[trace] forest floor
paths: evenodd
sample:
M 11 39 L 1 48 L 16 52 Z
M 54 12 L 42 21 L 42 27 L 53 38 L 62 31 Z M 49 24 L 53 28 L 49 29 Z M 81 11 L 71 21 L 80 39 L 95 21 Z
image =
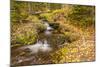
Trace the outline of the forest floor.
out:
M 12 2 L 11 11 L 11 57 L 11 65 L 12 67 L 19 66 L 30 65 L 49 64 L 57 64 L 77 62 L 90 62 L 95 61 L 95 38 L 95 7 L 88 6 L 74 5 L 56 4 L 58 5 L 51 3 L 30 3 L 32 2 L 24 3 L 20 3 L 16 1 L 17 2 Z
M 66 56 L 66 58 L 67 56 L 66 61 L 71 62 L 77 62 L 90 61 L 95 61 L 95 29 L 94 31 L 93 27 L 88 28 L 85 30 L 83 30 L 79 28 L 72 25 L 66 25 L 69 26 L 71 28 L 73 28 L 75 32 L 76 31 L 78 34 L 79 32 L 80 38 L 79 40 L 72 43 L 73 45 L 74 43 L 74 47 L 71 46 L 71 48 L 69 44 L 69 51 Z
M 16 51 L 18 52 L 14 51 L 15 49 L 16 48 L 12 48 L 12 64 L 17 65 L 26 65 L 31 64 L 29 65 L 38 64 L 42 64 L 59 63 L 67 63 L 76 62 L 80 62 L 95 61 L 95 31 L 94 27 L 90 26 L 92 27 L 88 27 L 85 29 L 83 29 L 79 27 L 72 24 L 67 23 L 63 23 L 64 20 L 61 20 L 60 27 L 61 25 L 61 29 L 54 33 L 61 34 L 65 34 L 66 36 L 70 35 L 71 36 L 68 36 L 72 38 L 70 39 L 69 37 L 69 41 L 70 40 L 72 39 L 72 42 L 71 43 L 67 43 L 61 44 L 62 46 L 58 49 L 53 51 L 53 54 L 52 52 L 47 55 L 46 53 L 41 54 L 41 51 L 39 55 L 37 54 L 34 55 L 34 54 L 31 55 L 22 50 Z M 20 38 L 16 40 L 14 41 L 17 41 L 13 43 L 18 43 L 18 42 L 22 44 L 14 44 L 14 46 L 12 45 L 14 47 L 18 46 L 18 47 L 27 45 L 31 45 L 29 44 L 28 44 L 31 40 L 33 44 L 33 40 L 35 44 L 36 39 L 35 39 L 37 35 L 41 34 L 38 32 L 42 31 L 46 30 L 45 29 L 44 25 L 39 22 L 27 22 L 29 23 L 25 23 L 19 24 L 18 22 L 18 25 L 13 26 L 12 31 L 12 37 L 15 37 L 15 38 L 11 38 L 13 39 L 17 39 L 16 38 L 16 36 L 20 36 Z M 18 60 L 19 58 L 19 62 L 21 57 L 24 60 L 22 57 L 28 58 L 28 61 L 27 59 L 24 61 L 19 63 Z M 73 36 L 70 34 L 74 34 L 76 36 Z M 74 41 L 73 41 L 73 37 L 76 40 Z M 78 40 L 77 38 L 76 35 L 77 36 L 79 36 Z M 64 39 L 58 39 L 62 41 Z M 54 37 L 50 37 L 53 39 L 54 39 Z M 68 52 L 64 51 L 66 52 L 63 51 L 65 50 L 68 50 L 66 51 Z M 64 55 L 63 57 L 63 52 L 64 52 Z M 58 45 L 55 46 L 57 47 L 60 45 L 56 46 Z M 59 22 L 54 22 L 57 23 Z M 32 40 L 30 39 L 33 38 Z M 65 49 L 62 50 L 61 49 Z M 58 51 L 58 55 L 57 53 Z M 60 53 L 61 51 L 62 53 Z M 67 33 L 69 34 L 66 34 Z M 33 34 L 35 35 L 32 35 Z M 28 36 L 30 37 L 27 37 Z M 23 45 L 24 44 L 26 45 Z M 60 58 L 62 59 L 59 59 Z
M 61 25 L 65 25 L 63 26 L 66 27 L 72 31 L 71 33 L 75 33 L 81 37 L 77 40 L 76 41 L 72 41 L 74 42 L 68 44 L 64 43 L 67 48 L 68 52 L 67 50 L 66 56 L 62 57 L 64 58 L 57 62 L 58 63 L 62 63 L 66 62 L 64 63 L 78 62 L 91 61 L 95 61 L 95 31 L 93 27 L 90 27 L 84 30 L 80 29 L 82 28 L 75 27 L 74 25 L 68 24 L 64 24 L 65 23 L 61 24 Z M 46 57 L 46 53 L 44 57 L 44 54 L 43 57 L 41 60 L 42 55 L 41 54 L 37 56 L 36 54 L 36 58 L 33 54 L 33 57 L 29 55 L 30 56 L 28 56 L 27 52 L 26 54 L 21 51 L 21 50 L 16 52 L 16 51 L 13 50 L 12 52 L 14 52 L 14 55 L 12 55 L 13 57 L 16 56 L 16 58 L 18 54 L 18 56 L 20 55 L 25 56 L 25 55 L 29 57 L 29 58 L 30 60 L 27 60 L 21 63 L 18 63 L 18 65 L 25 64 L 25 65 L 28 64 L 32 64 L 30 63 L 35 64 L 44 64 L 53 63 L 50 61 L 54 60 L 54 64 L 57 60 L 57 58 L 55 61 L 55 56 L 57 56 L 55 53 L 58 52 L 59 54 L 59 51 L 61 48 L 57 50 L 56 50 L 53 52 L 54 54 L 53 58 L 54 56 L 54 58 L 48 60 L 47 56 L 48 58 L 49 53 Z M 28 24 L 23 24 L 20 26 L 18 27 L 20 28 L 16 27 L 19 29 L 22 28 L 22 29 L 21 30 L 22 31 L 23 28 L 24 31 L 27 27 L 27 30 L 29 26 L 29 30 L 31 26 L 32 28 L 32 24 L 30 23 L 26 23 Z M 17 60 L 16 62 L 14 61 L 13 61 L 15 65 L 17 61 L 18 62 Z M 47 58 L 46 59 L 43 59 L 43 58 Z M 62 46 L 63 48 L 65 47 L 63 46 Z M 18 31 L 17 29 L 16 31 Z M 20 29 L 19 32 L 20 33 Z M 58 58 L 60 58 L 59 56 Z M 32 59 L 30 59 L 31 57 Z

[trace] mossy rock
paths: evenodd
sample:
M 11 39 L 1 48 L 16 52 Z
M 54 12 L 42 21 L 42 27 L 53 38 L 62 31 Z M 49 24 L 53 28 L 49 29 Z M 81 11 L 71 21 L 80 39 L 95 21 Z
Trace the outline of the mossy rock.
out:
M 60 25 L 59 23 L 49 23 L 51 27 L 55 28 L 53 29 L 58 29 Z
M 34 23 L 34 25 L 36 29 L 38 32 L 38 33 L 42 32 L 46 30 L 46 26 L 41 22 L 39 23 Z

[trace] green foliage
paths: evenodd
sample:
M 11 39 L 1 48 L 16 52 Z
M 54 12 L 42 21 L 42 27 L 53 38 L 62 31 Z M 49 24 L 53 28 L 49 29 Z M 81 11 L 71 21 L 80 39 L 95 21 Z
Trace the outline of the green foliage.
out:
M 34 59 L 35 61 L 38 57 L 39 59 L 40 60 L 35 62 L 38 63 L 58 63 L 73 62 L 77 62 L 81 60 L 81 57 L 83 57 L 83 55 L 78 57 L 78 55 L 77 57 L 78 52 L 82 53 L 82 51 L 84 52 L 84 48 L 77 46 L 83 46 L 81 45 L 83 41 L 81 40 L 82 34 L 80 37 L 80 34 L 84 33 L 79 29 L 77 29 L 77 27 L 82 28 L 81 27 L 85 28 L 89 26 L 94 25 L 95 19 L 94 17 L 95 13 L 94 14 L 95 7 L 88 6 L 72 5 L 59 4 L 51 3 L 28 2 L 24 2 L 14 1 L 11 0 L 11 35 L 11 47 L 18 47 L 26 45 L 32 45 L 36 43 L 38 39 L 44 42 L 45 39 L 49 44 L 52 49 L 53 50 L 47 53 L 39 51 L 39 53 L 37 53 Z M 43 22 L 45 22 L 41 20 L 47 20 L 49 25 L 54 29 L 49 31 L 51 32 L 50 36 L 48 36 L 45 34 L 46 26 Z M 20 59 L 20 56 L 22 56 L 26 57 L 30 55 L 30 50 L 27 50 L 27 49 L 23 52 L 18 52 Z M 89 38 L 85 38 L 89 36 L 87 36 L 84 34 L 85 39 L 91 39 Z M 17 58 L 15 58 L 15 60 L 14 64 L 17 64 L 15 63 Z M 19 64 L 23 64 L 24 62 L 22 63 L 17 63 Z M 81 48 L 82 48 L 81 51 L 79 51 L 80 49 Z M 29 63 L 30 65 L 31 60 L 28 61 L 30 61 Z M 28 21 L 28 23 L 24 22 L 27 21 Z M 75 28 L 74 24 L 75 25 L 77 26 Z M 25 52 L 29 52 L 29 54 L 27 53 Z M 86 34 L 88 35 L 87 32 Z M 74 25 L 72 25 L 73 23 Z M 91 31 L 90 29 L 89 31 Z M 91 40 L 93 40 L 92 38 Z M 15 22 L 17 23 L 14 23 Z M 88 28 L 87 29 L 88 31 Z M 24 56 L 25 55 L 27 56 Z M 45 62 L 42 62 L 43 61 Z
M 57 4 L 53 3 L 50 3 L 49 6 L 50 10 L 52 10 L 61 9 L 62 5 L 63 4 L 55 3 Z
M 28 17 L 27 16 L 27 20 L 28 20 L 34 23 L 38 23 L 41 22 L 38 18 L 37 16 L 31 15 Z
M 19 15 L 14 11 L 12 12 L 11 13 L 11 22 L 17 22 L 17 20 L 20 20 Z
M 95 19 L 94 21 L 95 17 L 95 7 L 93 6 L 83 6 L 79 5 L 75 5 L 74 4 L 73 9 L 71 13 L 70 15 L 69 13 L 69 17 L 71 21 L 73 21 L 72 25 L 73 24 L 74 24 L 78 26 L 86 28 L 87 27 L 95 24 Z
M 61 48 L 58 50 L 50 54 L 50 58 L 52 61 L 52 63 L 64 63 L 66 61 L 65 57 L 66 59 L 66 55 L 68 51 L 68 48 L 66 47 L 62 47 L 64 48 Z
M 14 22 L 22 22 L 22 20 L 26 19 L 28 17 L 29 13 L 27 10 L 28 5 L 25 4 L 28 4 L 24 2 L 22 3 L 23 2 L 12 1 L 11 6 L 12 4 L 11 9 L 11 21 Z
M 55 10 L 50 13 L 44 13 L 40 14 L 40 17 L 50 22 L 55 22 L 55 18 L 56 19 L 58 20 L 59 16 L 61 16 L 62 14 L 62 16 L 66 15 L 66 10 L 62 9 L 57 9 Z
M 42 31 L 46 30 L 46 26 L 43 24 L 41 20 L 38 20 L 40 19 L 36 16 L 31 15 L 26 19 L 29 20 L 33 23 L 33 24 L 35 28 L 38 32 L 39 33 L 40 32 L 44 32 Z
M 31 31 L 25 32 L 25 30 L 23 34 L 20 34 L 16 35 L 16 42 L 20 44 L 27 45 L 28 45 L 32 44 L 36 42 L 37 36 L 35 31 Z
M 48 3 L 37 2 L 33 3 L 31 2 L 30 6 L 31 4 L 31 10 L 35 11 L 33 12 L 44 11 L 48 11 Z
M 54 10 L 52 13 L 54 21 L 55 20 L 59 20 L 60 16 L 61 17 L 63 18 L 66 14 L 66 10 L 62 9 L 56 9 L 58 10 Z
M 52 12 L 54 15 L 59 14 L 65 13 L 65 10 L 63 9 L 57 9 Z
M 52 15 L 51 13 L 44 13 L 40 14 L 40 17 L 50 22 L 54 21 L 53 20 Z
M 42 32 L 45 30 L 46 30 L 46 26 L 44 24 L 40 23 L 34 23 L 34 27 L 35 26 L 37 31 L 39 32 L 37 33 Z

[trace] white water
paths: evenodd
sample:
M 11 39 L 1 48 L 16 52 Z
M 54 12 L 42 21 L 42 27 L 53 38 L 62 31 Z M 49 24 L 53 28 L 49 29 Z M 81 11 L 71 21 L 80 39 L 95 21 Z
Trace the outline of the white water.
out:
M 49 34 L 53 33 L 47 30 L 45 32 L 46 35 L 51 35 Z
M 46 35 L 49 35 L 53 32 L 49 31 L 54 29 L 51 27 L 50 26 L 47 22 L 46 22 L 44 22 L 44 23 L 47 28 L 45 32 Z
M 22 49 L 26 49 L 27 48 L 33 53 L 38 53 L 39 51 L 44 52 L 48 52 L 52 50 L 52 49 L 47 42 L 47 40 L 43 40 L 45 41 L 37 41 L 37 43 L 35 44 L 22 47 Z M 44 22 L 44 25 L 47 27 L 44 33 L 46 35 L 50 35 L 51 33 L 50 29 L 51 30 L 54 28 L 50 27 L 50 25 L 46 22 Z
M 44 43 L 40 41 L 39 41 L 35 44 L 23 47 L 26 48 L 31 49 L 29 50 L 33 53 L 38 53 L 39 51 L 44 52 L 48 52 L 52 50 L 50 46 L 49 45 L 45 39 Z

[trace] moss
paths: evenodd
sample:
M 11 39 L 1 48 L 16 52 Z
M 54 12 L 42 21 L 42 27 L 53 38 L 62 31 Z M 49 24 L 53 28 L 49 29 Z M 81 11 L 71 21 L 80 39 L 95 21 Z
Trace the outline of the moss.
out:
M 30 31 L 26 32 L 22 33 L 24 34 L 20 34 L 16 35 L 16 42 L 24 45 L 27 45 L 35 43 L 37 38 L 37 35 L 35 31 Z
M 13 24 L 12 26 L 11 37 L 11 41 L 12 47 L 19 47 L 20 46 L 34 44 L 36 42 L 38 35 L 36 34 L 38 34 L 34 26 L 33 27 L 33 23 L 25 23 L 21 24 Z
M 39 33 L 40 32 L 44 32 L 42 31 L 46 30 L 46 27 L 38 17 L 34 15 L 33 17 L 32 15 L 27 18 L 29 20 L 32 20 L 30 21 L 34 24 L 33 25 L 38 32 Z
M 39 32 L 44 32 L 42 31 L 46 30 L 46 26 L 41 22 L 42 23 L 34 23 L 34 25 L 35 27 L 39 34 Z

